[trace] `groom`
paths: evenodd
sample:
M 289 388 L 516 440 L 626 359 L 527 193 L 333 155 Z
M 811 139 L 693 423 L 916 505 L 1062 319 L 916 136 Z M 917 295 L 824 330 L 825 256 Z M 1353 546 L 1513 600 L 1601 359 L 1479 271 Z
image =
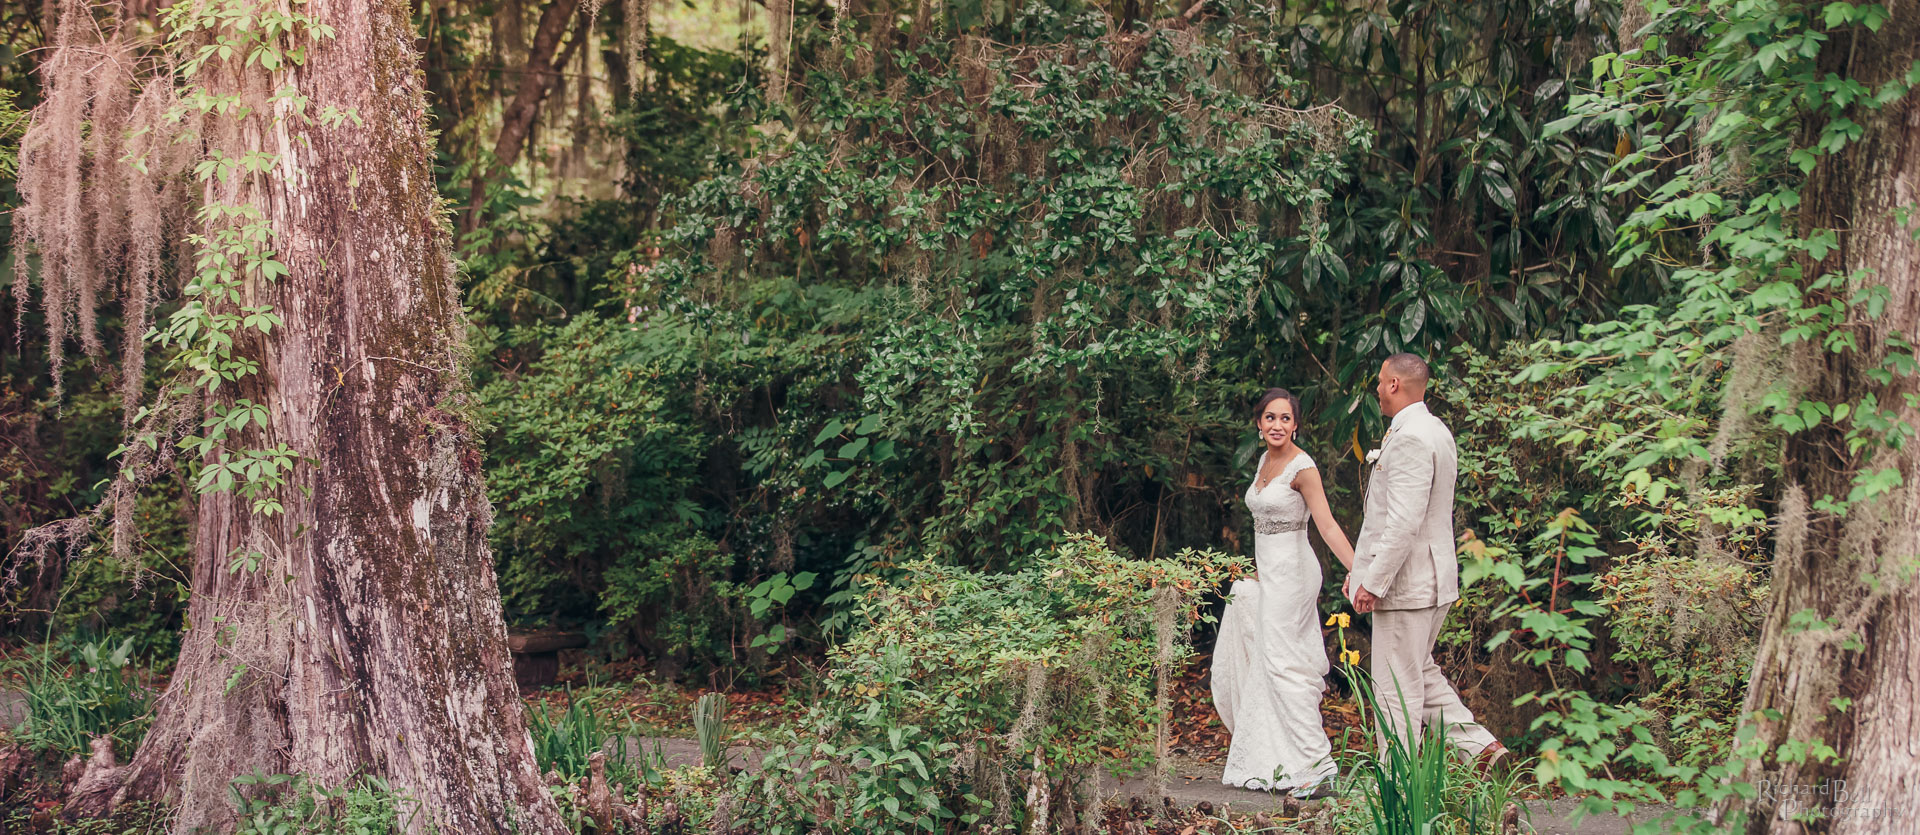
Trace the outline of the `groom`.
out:
M 1509 752 L 1472 716 L 1433 658 L 1433 648 L 1449 608 L 1459 597 L 1452 518 L 1458 454 L 1451 431 L 1422 402 L 1431 373 L 1425 360 L 1403 352 L 1383 361 L 1376 390 L 1382 413 L 1392 419 L 1368 481 L 1363 524 L 1356 543 L 1349 589 L 1356 613 L 1374 613 L 1371 673 L 1382 721 L 1411 745 L 1416 744 L 1424 724 L 1445 718 L 1448 737 L 1487 771 Z

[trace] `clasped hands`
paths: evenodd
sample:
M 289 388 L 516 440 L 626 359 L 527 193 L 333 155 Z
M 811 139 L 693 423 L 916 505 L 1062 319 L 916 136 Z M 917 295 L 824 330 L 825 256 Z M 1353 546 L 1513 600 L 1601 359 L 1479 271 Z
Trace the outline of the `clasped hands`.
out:
M 1343 584 L 1343 591 L 1353 603 L 1353 607 L 1356 614 L 1367 614 L 1375 610 L 1378 601 L 1378 597 L 1354 581 L 1350 574 Z

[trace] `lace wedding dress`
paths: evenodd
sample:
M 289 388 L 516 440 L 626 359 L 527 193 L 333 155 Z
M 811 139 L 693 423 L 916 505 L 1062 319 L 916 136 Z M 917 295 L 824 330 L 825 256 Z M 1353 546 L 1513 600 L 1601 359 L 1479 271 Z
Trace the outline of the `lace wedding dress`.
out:
M 1266 487 L 1251 486 L 1244 499 L 1254 519 L 1257 580 L 1236 580 L 1221 623 L 1212 665 L 1212 689 L 1216 708 L 1232 737 L 1222 782 L 1254 789 L 1292 789 L 1309 786 L 1337 775 L 1319 710 L 1329 663 L 1319 626 L 1317 600 L 1323 579 L 1320 564 L 1310 546 L 1306 529 L 1309 513 L 1301 494 L 1290 486 L 1298 472 L 1315 466 L 1311 458 L 1301 450 Z

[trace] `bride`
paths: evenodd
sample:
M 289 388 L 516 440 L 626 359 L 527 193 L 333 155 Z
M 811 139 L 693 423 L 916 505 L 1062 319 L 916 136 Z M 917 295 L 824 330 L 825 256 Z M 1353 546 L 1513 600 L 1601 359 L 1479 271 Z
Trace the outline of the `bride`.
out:
M 1318 710 L 1329 666 L 1319 622 L 1317 597 L 1322 585 L 1321 566 L 1309 543 L 1306 526 L 1309 515 L 1334 553 L 1350 571 L 1353 559 L 1351 544 L 1330 513 L 1319 473 L 1311 457 L 1294 443 L 1302 412 L 1299 400 L 1285 389 L 1269 389 L 1259 403 L 1255 421 L 1265 448 L 1245 501 L 1255 520 L 1255 574 L 1235 582 L 1221 625 L 1213 661 L 1212 688 L 1216 707 L 1232 738 L 1222 782 L 1254 789 L 1287 790 L 1301 798 L 1314 796 L 1338 774 Z

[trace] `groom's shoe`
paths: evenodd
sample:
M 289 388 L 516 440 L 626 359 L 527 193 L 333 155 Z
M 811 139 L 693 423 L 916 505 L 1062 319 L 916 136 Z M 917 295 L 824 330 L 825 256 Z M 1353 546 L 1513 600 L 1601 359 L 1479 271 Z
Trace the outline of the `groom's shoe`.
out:
M 1499 742 L 1495 741 L 1485 748 L 1474 760 L 1474 769 L 1476 774 L 1483 779 L 1488 778 L 1502 771 L 1509 765 L 1510 751 Z

